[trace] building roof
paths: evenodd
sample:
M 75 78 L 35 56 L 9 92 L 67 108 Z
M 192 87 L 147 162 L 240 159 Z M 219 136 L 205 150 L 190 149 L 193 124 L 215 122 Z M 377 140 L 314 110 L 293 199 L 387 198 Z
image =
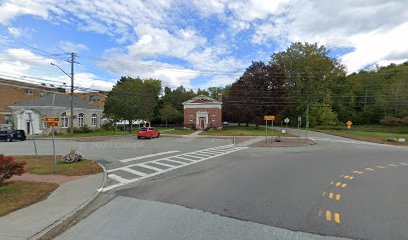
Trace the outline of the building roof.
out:
M 41 97 L 25 102 L 14 105 L 16 107 L 30 107 L 39 106 L 46 107 L 44 106 L 55 107 L 64 107 L 68 108 L 70 105 L 70 95 L 52 93 Z M 86 101 L 74 96 L 73 98 L 74 108 L 75 108 L 98 109 L 99 108 L 93 105 L 92 105 Z
M 223 103 L 221 102 L 216 100 L 205 95 L 200 95 L 198 96 L 193 98 L 183 103 L 183 105 L 194 104 L 210 104 L 219 105 Z

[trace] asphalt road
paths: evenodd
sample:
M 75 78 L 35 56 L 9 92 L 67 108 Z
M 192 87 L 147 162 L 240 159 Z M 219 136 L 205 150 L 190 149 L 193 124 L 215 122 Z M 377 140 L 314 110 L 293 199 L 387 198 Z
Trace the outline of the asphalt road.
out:
M 107 160 L 107 167 L 112 170 L 134 163 L 134 161 L 124 163 L 117 160 L 169 151 L 181 151 L 172 154 L 135 160 L 136 164 L 140 163 L 144 164 L 155 160 L 202 149 L 213 149 L 206 152 L 220 154 L 203 158 L 176 168 L 133 182 L 129 182 L 103 193 L 110 201 L 98 203 L 102 206 L 89 216 L 60 236 L 59 239 L 332 239 L 328 236 L 358 239 L 408 239 L 408 190 L 408 148 L 367 143 L 318 133 L 308 133 L 317 141 L 316 145 L 292 148 L 247 148 L 228 150 L 232 147 L 220 147 L 230 144 L 230 140 L 201 138 L 185 140 L 177 138 L 163 138 L 143 143 L 143 149 L 109 149 L 84 150 L 84 154 L 94 159 Z M 8 145 L 6 153 L 20 152 L 16 145 Z M 100 143 L 132 142 L 131 138 Z M 63 146 L 68 148 L 75 143 L 66 141 Z M 0 152 L 4 152 L 5 145 L 0 143 Z M 17 144 L 25 145 L 30 142 Z

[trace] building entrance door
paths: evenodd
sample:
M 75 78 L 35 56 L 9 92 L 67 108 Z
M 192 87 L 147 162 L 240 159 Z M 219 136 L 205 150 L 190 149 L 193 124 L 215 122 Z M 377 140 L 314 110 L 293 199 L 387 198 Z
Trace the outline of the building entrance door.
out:
M 26 131 L 27 135 L 28 135 L 32 134 L 30 132 L 30 128 L 31 126 L 29 121 L 27 121 L 26 124 Z
M 205 118 L 204 117 L 200 117 L 199 120 L 201 130 L 202 129 L 206 128 L 205 127 Z

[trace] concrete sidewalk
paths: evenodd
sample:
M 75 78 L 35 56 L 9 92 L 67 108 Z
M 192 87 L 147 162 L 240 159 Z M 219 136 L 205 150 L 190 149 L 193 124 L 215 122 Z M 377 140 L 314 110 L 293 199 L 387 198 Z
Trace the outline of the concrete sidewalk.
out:
M 105 181 L 105 177 L 104 173 L 100 173 L 88 176 L 64 184 L 55 190 L 47 199 L 22 209 L 18 210 L 0 218 L 0 240 L 27 239 L 36 239 L 40 237 L 48 231 L 59 224 L 73 214 L 85 206 L 99 194 L 96 190 L 97 189 L 102 187 Z

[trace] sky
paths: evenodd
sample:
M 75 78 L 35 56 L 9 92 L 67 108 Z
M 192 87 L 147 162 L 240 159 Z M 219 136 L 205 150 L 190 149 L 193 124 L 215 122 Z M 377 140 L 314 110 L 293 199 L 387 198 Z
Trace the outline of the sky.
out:
M 121 76 L 162 79 L 163 85 L 173 88 L 182 85 L 187 89 L 215 87 L 233 83 L 253 61 L 268 61 L 273 53 L 284 50 L 293 42 L 316 42 L 327 47 L 331 57 L 339 59 L 347 68 L 348 74 L 377 65 L 383 66 L 392 63 L 401 63 L 408 60 L 408 0 L 385 1 L 381 0 L 208 0 L 154 0 L 148 1 L 126 0 L 100 0 L 96 1 L 72 0 L 0 0 L 0 77 L 59 85 L 70 82 L 69 78 L 56 67 L 52 63 L 69 73 L 71 67 L 67 61 L 70 52 L 76 53 L 75 76 L 75 86 L 99 90 L 109 90 Z

